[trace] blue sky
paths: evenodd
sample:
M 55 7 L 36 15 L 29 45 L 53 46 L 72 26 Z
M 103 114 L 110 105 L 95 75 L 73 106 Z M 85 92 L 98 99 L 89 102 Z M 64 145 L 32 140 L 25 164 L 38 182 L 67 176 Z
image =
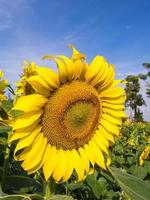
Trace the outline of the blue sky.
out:
M 4 70 L 5 76 L 12 83 L 17 80 L 20 73 L 23 60 L 29 59 L 28 60 L 37 62 L 40 65 L 46 65 L 48 62 L 41 61 L 41 57 L 46 54 L 64 54 L 70 56 L 71 52 L 67 46 L 71 43 L 75 45 L 77 49 L 86 54 L 89 62 L 97 54 L 105 56 L 109 62 L 115 64 L 117 78 L 124 77 L 128 74 L 137 74 L 145 71 L 141 64 L 144 62 L 150 62 L 150 0 L 75 0 L 77 1 L 69 0 L 16 0 L 10 1 L 0 0 L 0 68 Z M 149 114 L 147 108 L 143 108 L 147 119 Z M 146 99 L 148 105 L 150 102 Z

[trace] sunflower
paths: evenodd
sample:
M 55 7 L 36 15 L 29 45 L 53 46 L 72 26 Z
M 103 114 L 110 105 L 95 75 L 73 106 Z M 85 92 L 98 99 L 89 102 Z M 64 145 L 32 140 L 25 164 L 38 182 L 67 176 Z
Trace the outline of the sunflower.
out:
M 139 164 L 141 167 L 144 163 L 144 159 L 145 161 L 148 157 L 149 159 L 150 151 L 150 145 L 149 145 L 145 147 L 139 158 Z
M 4 75 L 2 71 L 0 69 L 0 101 L 6 100 L 7 98 L 5 95 L 5 89 L 6 89 L 8 85 L 8 81 L 6 80 L 2 80 L 3 76 Z
M 36 66 L 34 62 L 31 63 L 27 61 L 25 61 L 23 67 L 23 74 L 19 77 L 21 77 L 21 80 L 18 82 L 16 82 L 16 88 L 17 86 L 16 93 L 18 95 L 27 95 L 33 92 L 34 91 L 32 87 L 27 81 L 27 79 L 31 76 L 35 74 L 35 67 L 36 69 L 35 65 Z
M 96 56 L 88 66 L 85 55 L 79 52 L 72 46 L 73 53 L 71 58 L 62 55 L 52 56 L 44 56 L 43 59 L 52 59 L 56 62 L 58 69 L 58 74 L 49 68 L 36 66 L 34 74 L 25 80 L 35 91 L 18 98 L 13 110 L 20 110 L 25 113 L 15 119 L 13 125 L 13 133 L 10 142 L 17 140 L 14 156 L 17 161 L 22 161 L 22 166 L 29 174 L 33 173 L 42 168 L 45 179 L 47 180 L 51 177 L 57 182 L 63 182 L 68 180 L 73 173 L 78 176 L 78 181 L 83 180 L 91 169 L 96 165 L 100 166 L 102 169 L 106 170 L 111 161 L 108 151 L 109 145 L 115 142 L 115 137 L 118 136 L 123 117 L 127 117 L 124 111 L 125 90 L 117 85 L 123 81 L 114 79 L 115 74 L 113 65 L 108 63 L 103 56 Z
M 5 94 L 5 90 L 8 86 L 8 80 L 2 79 L 4 75 L 2 70 L 0 70 L 0 126 L 5 124 L 5 122 L 6 124 L 9 117 L 8 112 L 7 114 L 7 109 L 5 109 L 5 107 L 3 103 L 7 100 L 7 96 Z

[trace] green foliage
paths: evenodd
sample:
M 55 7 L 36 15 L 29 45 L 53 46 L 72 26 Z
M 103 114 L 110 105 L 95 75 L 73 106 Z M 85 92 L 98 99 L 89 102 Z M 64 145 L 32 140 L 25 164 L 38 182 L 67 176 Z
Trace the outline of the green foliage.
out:
M 149 77 L 150 79 L 150 63 L 143 63 L 143 65 L 145 68 L 146 69 L 149 71 L 145 74 L 139 74 L 139 78 L 145 81 L 146 79 L 147 81 Z M 146 82 L 146 93 L 148 98 L 150 98 L 150 82 L 148 82 L 150 81 Z
M 133 122 L 125 122 L 122 127 L 122 136 L 117 140 L 115 145 L 110 149 L 112 160 L 112 166 L 118 167 L 119 168 L 123 168 L 126 172 L 131 173 L 134 175 L 133 170 L 139 163 L 139 157 L 142 152 L 144 149 L 144 147 L 148 145 L 148 141 L 150 130 L 150 123 L 146 123 L 138 122 L 139 123 Z M 149 178 L 149 173 L 145 167 L 145 165 L 142 167 L 147 171 L 146 176 L 145 178 Z
M 150 70 L 150 63 L 143 63 L 143 65 L 146 69 Z
M 105 189 L 106 185 L 106 181 L 105 178 L 101 177 L 97 178 L 98 176 L 98 174 L 96 170 L 95 173 L 93 175 L 89 175 L 86 179 L 87 184 L 89 185 L 93 192 L 96 198 L 99 199 L 102 194 L 102 193 Z
M 142 117 L 142 113 L 140 111 L 138 107 L 144 105 L 146 105 L 144 100 L 141 94 L 139 94 L 140 88 L 139 77 L 137 76 L 132 75 L 128 75 L 126 78 L 127 83 L 126 84 L 126 88 L 125 88 L 127 96 L 126 102 L 126 106 L 130 107 L 134 112 L 134 120 L 137 121 L 141 121 L 141 120 L 143 121 Z
M 129 198 L 133 200 L 149 200 L 150 196 L 150 184 L 145 181 L 144 181 L 139 178 L 132 175 L 126 173 L 116 168 L 111 167 L 110 169 L 109 169 L 112 174 L 117 181 L 120 186 L 124 191 Z
M 24 112 L 19 110 L 12 110 L 10 113 L 13 118 L 19 117 L 19 116 L 23 115 Z

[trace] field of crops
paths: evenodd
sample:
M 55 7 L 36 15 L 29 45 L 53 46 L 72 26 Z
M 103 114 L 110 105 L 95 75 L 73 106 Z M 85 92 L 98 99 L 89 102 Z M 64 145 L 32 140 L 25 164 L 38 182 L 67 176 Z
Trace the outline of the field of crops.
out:
M 150 160 L 148 156 L 150 150 L 147 150 L 144 155 L 140 157 L 142 153 L 149 144 L 150 140 L 150 123 L 132 122 L 124 122 L 121 132 L 121 136 L 116 142 L 110 149 L 112 160 L 112 166 L 117 178 L 115 180 L 109 172 L 103 170 L 99 170 L 99 168 L 93 173 L 92 169 L 89 176 L 83 181 L 78 183 L 74 181 L 73 177 L 67 183 L 61 184 L 57 184 L 53 185 L 53 190 L 54 188 L 56 194 L 67 195 L 71 196 L 75 199 L 88 200 L 96 199 L 107 200 L 115 200 L 120 199 L 124 200 L 129 198 L 125 195 L 127 194 L 130 198 L 133 194 L 133 199 L 137 200 L 141 199 L 138 193 L 140 189 L 141 194 L 145 195 L 146 189 L 141 187 L 141 183 L 134 183 L 133 179 L 137 179 L 136 181 L 144 180 L 145 188 L 147 183 L 150 183 Z M 39 173 L 29 176 L 27 174 L 21 167 L 19 163 L 15 161 L 12 156 L 12 151 L 9 155 L 7 169 L 4 174 L 4 153 L 6 157 L 9 152 L 4 152 L 6 151 L 7 135 L 2 126 L 1 125 L 0 150 L 0 169 L 1 185 L 5 194 L 1 192 L 4 196 L 3 195 L 3 199 L 35 199 L 40 199 L 44 189 L 42 179 Z M 133 177 L 129 177 L 120 173 L 125 172 L 129 174 L 133 175 Z M 63 199 L 72 198 L 70 197 L 57 196 L 57 198 Z M 149 194 L 147 190 L 147 197 L 142 199 L 148 200 Z M 120 184 L 117 183 L 117 179 L 123 182 Z M 116 167 L 122 171 L 115 171 Z M 23 195 L 25 193 L 30 194 L 29 196 Z M 6 193 L 10 195 L 5 197 Z

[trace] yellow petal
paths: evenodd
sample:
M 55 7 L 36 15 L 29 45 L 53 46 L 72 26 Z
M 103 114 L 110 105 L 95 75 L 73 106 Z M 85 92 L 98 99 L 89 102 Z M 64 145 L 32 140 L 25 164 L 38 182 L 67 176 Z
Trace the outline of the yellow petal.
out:
M 113 83 L 115 75 L 114 68 L 115 67 L 111 64 L 109 64 L 108 72 L 107 76 L 105 80 L 98 89 L 98 91 L 102 91 L 105 90 L 110 87 Z
M 81 64 L 80 71 L 80 75 L 78 76 L 78 80 L 81 81 L 85 81 L 85 75 L 87 68 L 88 64 L 85 62 Z
M 124 110 L 125 109 L 124 104 L 112 104 L 105 102 L 103 102 L 102 105 L 102 107 L 111 108 L 109 109 L 118 110 Z
M 4 75 L 3 71 L 0 70 L 0 77 L 1 79 Z
M 13 134 L 24 133 L 33 132 L 37 127 L 39 123 L 38 121 L 35 121 L 33 124 L 27 127 L 25 127 L 15 130 L 13 130 Z
M 108 69 L 109 65 L 108 63 L 104 62 L 102 66 L 101 65 L 101 70 L 99 72 L 96 77 L 91 80 L 90 85 L 91 83 L 94 87 L 99 88 L 102 86 L 106 79 L 108 75 L 109 71 Z
M 51 89 L 49 86 L 48 90 L 45 86 L 46 82 L 39 76 L 38 75 L 34 75 L 34 76 L 29 77 L 27 80 L 28 83 L 33 87 L 36 92 L 40 94 L 48 97 L 50 94 Z
M 95 162 L 96 158 L 95 160 L 95 154 L 93 154 L 92 147 L 91 148 L 91 144 L 89 141 L 89 143 L 84 145 L 84 147 L 86 154 L 92 165 L 94 168 Z
M 84 168 L 87 174 L 89 171 L 90 165 L 89 160 L 84 149 L 85 148 L 80 147 L 79 150 L 80 155 L 82 163 L 83 163 Z
M 25 170 L 29 170 L 33 168 L 41 162 L 42 160 L 45 149 L 46 148 L 47 140 L 48 139 L 44 138 L 42 133 L 40 133 L 36 138 L 33 145 L 32 144 L 32 148 L 31 150 L 28 154 L 25 160 L 22 164 L 22 166 Z M 40 148 L 40 152 L 39 150 Z
M 115 88 L 111 88 L 107 90 L 103 91 L 99 94 L 101 98 L 102 97 L 113 98 L 117 98 L 121 96 L 125 95 L 125 90 L 123 88 L 119 87 Z
M 104 113 L 102 114 L 102 118 L 104 118 L 104 119 L 109 121 L 114 124 L 119 125 L 123 124 L 122 123 L 122 118 L 120 117 L 114 117 L 108 114 Z
M 65 173 L 66 168 L 68 167 L 67 164 L 67 155 L 65 151 L 61 149 L 58 150 L 58 156 L 57 154 L 58 158 L 58 161 L 53 173 L 53 177 L 55 181 L 59 182 L 61 180 Z
M 109 132 L 101 125 L 99 127 L 100 132 L 102 132 L 102 133 L 105 138 L 113 143 L 115 142 L 114 137 L 114 135 Z
M 104 113 L 106 113 L 113 116 L 114 117 L 120 117 L 127 118 L 127 116 L 125 112 L 123 111 L 118 110 L 118 111 L 107 108 L 102 107 L 103 114 Z
M 69 151 L 66 151 L 67 155 L 67 160 L 68 158 L 67 163 L 67 168 L 65 169 L 67 169 L 65 173 L 64 172 L 63 180 L 64 182 L 68 180 L 72 174 L 73 172 L 74 167 L 73 169 L 72 156 L 71 151 L 67 150 Z
M 26 157 L 30 151 L 32 147 L 32 145 L 29 146 L 25 148 L 24 149 L 22 152 L 14 156 L 15 160 L 17 161 L 21 161 L 25 160 Z
M 32 112 L 22 115 L 16 119 L 15 124 L 14 122 L 13 128 L 14 130 L 27 127 L 31 125 L 35 122 L 41 118 L 39 117 L 43 114 L 43 110 L 37 110 L 39 111 Z
M 111 87 L 115 87 L 120 84 L 126 84 L 128 82 L 124 80 L 114 80 L 112 85 L 111 86 Z
M 102 138 L 100 134 L 95 134 L 93 138 L 95 142 L 100 149 L 107 154 L 108 154 L 108 150 L 106 144 L 105 145 L 102 141 L 101 142 Z M 105 138 L 104 136 L 102 137 Z M 100 141 L 100 139 L 101 139 L 101 140 Z M 105 139 L 105 140 L 106 140 L 107 139 Z
M 31 169 L 27 171 L 28 175 L 32 174 L 36 172 L 40 169 L 41 169 L 41 168 L 43 165 L 42 159 L 36 166 Z
M 82 181 L 84 178 L 84 167 L 83 167 L 81 159 L 78 153 L 74 148 L 71 152 L 72 156 L 72 162 L 75 170 L 78 176 L 78 181 Z
M 57 55 L 56 57 L 57 57 L 64 62 L 64 63 L 66 67 L 67 75 L 67 77 L 69 81 L 73 80 L 74 72 L 74 68 L 72 60 L 65 56 L 61 55 Z
M 32 95 L 22 96 L 21 97 L 17 99 L 17 103 L 16 104 L 13 108 L 13 110 L 20 110 L 26 112 L 36 111 L 43 107 L 47 101 L 47 100 L 48 99 L 43 96 L 39 94 L 30 94 Z
M 51 88 L 58 88 L 60 84 L 60 82 L 58 76 L 52 69 L 45 67 L 37 67 L 36 70 L 42 78 Z
M 78 60 L 74 62 L 73 65 L 74 70 L 73 79 L 75 80 L 79 79 L 77 80 L 84 80 L 85 73 L 86 71 L 86 67 L 85 69 L 86 65 L 85 67 L 86 63 L 84 63 L 80 60 Z
M 102 103 L 105 102 L 111 104 L 117 105 L 120 104 L 124 104 L 125 100 L 126 100 L 126 96 L 125 95 L 112 99 L 105 97 L 101 97 L 101 101 Z
M 19 140 L 19 141 L 16 146 L 14 153 L 15 156 L 16 152 L 30 145 L 31 145 L 35 138 L 40 132 L 41 131 L 41 127 L 38 127 L 37 129 L 28 136 L 27 136 L 24 138 Z
M 63 63 L 63 60 L 59 59 L 55 57 L 53 58 L 57 65 L 59 73 L 59 77 L 62 84 L 63 83 L 67 82 L 68 77 L 68 73 L 67 66 L 64 61 Z
M 43 163 L 45 163 L 49 158 L 50 153 L 49 155 L 50 152 L 51 146 L 49 143 L 47 143 L 45 151 L 43 157 Z
M 55 146 L 48 146 L 47 154 L 46 156 L 47 158 L 45 162 L 44 161 L 43 170 L 44 176 L 46 181 L 47 181 L 53 172 L 56 166 L 58 160 L 57 151 Z
M 111 159 L 110 155 L 107 155 L 107 157 L 106 166 L 109 167 L 111 163 Z
M 82 53 L 79 52 L 73 45 L 69 45 L 69 46 L 72 50 L 72 60 L 74 61 L 79 60 L 86 59 L 86 56 Z
M 99 128 L 97 131 L 96 129 L 95 136 L 96 136 L 100 139 L 101 143 L 103 143 L 107 148 L 109 146 L 109 142 L 108 141 L 103 134 Z
M 92 61 L 88 68 L 86 73 L 85 76 L 85 80 L 88 82 L 90 82 L 93 78 L 97 76 L 100 71 L 101 68 L 105 62 L 105 61 L 104 57 L 100 56 L 96 56 Z
M 106 120 L 102 118 L 101 118 L 99 122 L 100 122 L 101 125 L 105 127 L 108 131 L 118 136 L 120 132 L 118 126 L 117 126 Z
M 101 168 L 106 170 L 106 167 L 104 158 L 103 154 L 96 144 L 93 138 L 90 142 L 91 144 L 92 150 L 95 155 L 95 161 Z
M 26 132 L 24 133 L 17 133 L 13 134 L 9 140 L 9 144 L 10 143 L 16 140 L 20 139 L 29 135 L 30 133 L 31 132 Z

